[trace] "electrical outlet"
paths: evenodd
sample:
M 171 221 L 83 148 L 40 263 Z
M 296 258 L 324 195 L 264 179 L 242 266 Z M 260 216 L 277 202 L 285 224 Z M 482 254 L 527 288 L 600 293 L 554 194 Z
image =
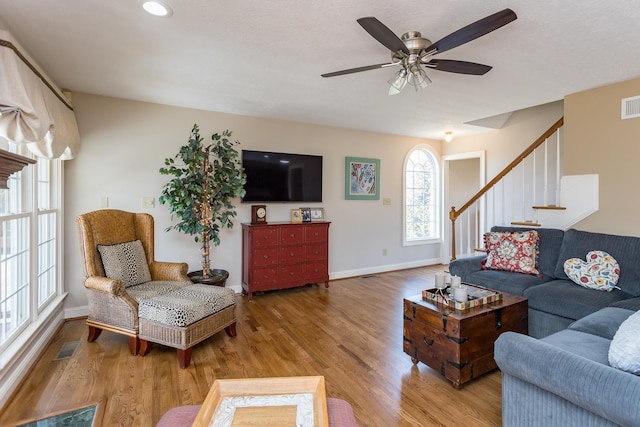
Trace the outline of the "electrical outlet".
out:
M 155 207 L 155 198 L 153 197 L 143 197 L 142 200 L 142 208 L 149 209 L 151 209 Z
M 391 198 L 383 198 L 383 205 L 391 205 Z
M 388 252 L 386 248 L 382 250 L 382 254 L 383 256 L 387 256 L 388 254 Z
M 100 208 L 108 208 L 108 197 L 104 196 L 100 198 Z

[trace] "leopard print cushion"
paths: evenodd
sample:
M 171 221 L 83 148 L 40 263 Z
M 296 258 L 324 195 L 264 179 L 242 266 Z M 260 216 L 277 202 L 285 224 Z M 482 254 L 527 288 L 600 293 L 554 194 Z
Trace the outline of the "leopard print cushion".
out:
M 140 240 L 112 245 L 97 245 L 102 261 L 106 276 L 113 279 L 121 280 L 127 288 L 131 286 L 146 282 L 151 281 L 151 276 L 144 249 Z
M 192 282 L 164 281 L 150 281 L 127 288 L 127 293 L 135 300 L 139 303 L 150 298 L 161 295 L 192 285 Z
M 193 284 L 139 302 L 139 317 L 172 326 L 185 327 L 193 323 L 234 304 L 236 299 L 233 289 L 199 284 Z

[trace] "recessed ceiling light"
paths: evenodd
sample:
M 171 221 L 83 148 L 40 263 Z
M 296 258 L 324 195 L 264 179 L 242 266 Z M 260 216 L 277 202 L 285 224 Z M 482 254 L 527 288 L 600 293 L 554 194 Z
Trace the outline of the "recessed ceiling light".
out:
M 164 17 L 168 17 L 172 15 L 172 9 L 167 5 L 159 1 L 146 1 L 141 4 L 145 11 L 155 16 Z

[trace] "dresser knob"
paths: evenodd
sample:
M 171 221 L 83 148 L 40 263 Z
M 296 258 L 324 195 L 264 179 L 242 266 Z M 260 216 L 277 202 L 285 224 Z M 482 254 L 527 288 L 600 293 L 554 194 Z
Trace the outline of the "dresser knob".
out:
M 295 253 L 294 252 L 290 252 L 290 256 L 293 257 L 295 256 Z
M 262 277 L 265 279 L 268 279 L 269 278 L 268 274 L 266 274 Z
M 265 260 L 269 258 L 269 256 L 265 254 L 264 256 L 263 254 L 263 257 Z
M 317 267 L 314 271 L 314 272 L 318 273 L 319 269 L 318 271 Z
M 292 270 L 290 273 L 291 276 L 294 276 L 294 272 Z
M 314 250 L 314 254 L 317 255 L 320 253 L 316 250 L 315 252 Z
M 320 235 L 319 234 L 316 230 L 315 235 L 316 237 Z
M 295 234 L 291 233 L 290 236 L 290 238 L 294 238 Z
M 267 235 L 263 235 L 263 239 L 266 240 L 270 239 L 269 238 L 269 236 Z

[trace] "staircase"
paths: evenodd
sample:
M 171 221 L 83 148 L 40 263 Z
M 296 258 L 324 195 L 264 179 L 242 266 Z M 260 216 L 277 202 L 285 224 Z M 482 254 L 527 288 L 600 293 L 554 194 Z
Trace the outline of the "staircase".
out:
M 458 209 L 452 206 L 449 216 L 451 223 L 451 260 L 461 257 L 474 255 L 484 247 L 482 237 L 493 225 L 555 228 L 566 229 L 598 210 L 598 175 L 564 176 L 562 170 L 563 118 L 561 118 L 546 131 L 468 201 Z

